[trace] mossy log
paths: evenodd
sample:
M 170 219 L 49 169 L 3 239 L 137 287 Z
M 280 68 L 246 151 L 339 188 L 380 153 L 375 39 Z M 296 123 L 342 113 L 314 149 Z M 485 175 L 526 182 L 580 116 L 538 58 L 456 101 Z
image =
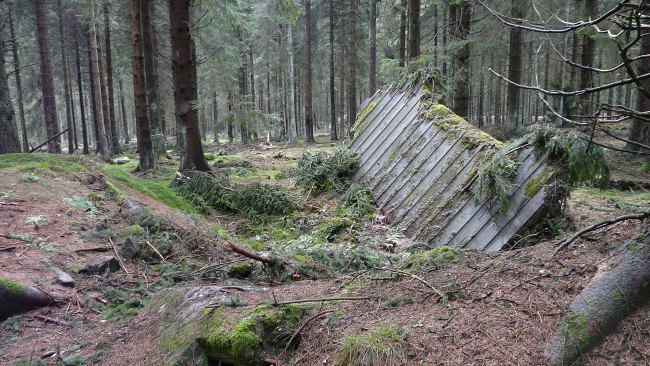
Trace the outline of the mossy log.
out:
M 55 301 L 50 295 L 43 291 L 34 287 L 26 286 L 4 278 L 0 278 L 0 321 L 3 321 L 12 316 L 17 314 L 38 308 L 47 306 Z
M 569 307 L 567 315 L 561 320 L 560 325 L 546 352 L 550 365 L 572 365 L 587 351 L 598 344 L 618 323 L 622 319 L 637 307 L 650 299 L 650 225 L 642 233 L 622 247 L 618 249 L 614 256 L 600 265 L 595 276 L 587 286 L 573 301 Z

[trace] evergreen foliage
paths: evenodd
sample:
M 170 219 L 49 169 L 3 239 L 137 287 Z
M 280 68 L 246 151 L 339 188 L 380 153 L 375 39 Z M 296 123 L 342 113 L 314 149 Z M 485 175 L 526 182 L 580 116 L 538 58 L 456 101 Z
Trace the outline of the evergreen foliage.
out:
M 296 183 L 304 188 L 304 190 L 312 194 L 342 190 L 347 186 L 350 177 L 354 174 L 359 163 L 359 159 L 353 152 L 348 149 L 341 148 L 336 150 L 334 154 L 330 155 L 321 151 L 317 153 L 305 154 L 299 162 L 296 171 Z
M 287 189 L 281 186 L 264 184 L 257 182 L 250 184 L 233 184 L 224 176 L 214 176 L 208 173 L 195 171 L 187 171 L 183 178 L 175 180 L 174 187 L 179 194 L 193 204 L 202 212 L 206 213 L 216 210 L 220 211 L 240 213 L 252 218 L 261 215 L 280 215 L 289 214 L 297 210 L 298 204 Z

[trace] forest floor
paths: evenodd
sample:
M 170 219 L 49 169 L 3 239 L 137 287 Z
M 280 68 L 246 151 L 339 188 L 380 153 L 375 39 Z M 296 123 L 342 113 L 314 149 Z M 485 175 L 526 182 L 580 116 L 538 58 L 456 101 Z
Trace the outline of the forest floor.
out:
M 582 290 L 611 251 L 637 235 L 645 223 L 636 221 L 622 222 L 584 236 L 555 257 L 551 256 L 554 246 L 571 232 L 604 219 L 644 210 L 650 206 L 650 175 L 642 162 L 617 153 L 608 155 L 612 167 L 613 189 L 578 188 L 572 192 L 565 217 L 552 228 L 554 238 L 530 247 L 492 254 L 457 251 L 439 261 L 404 261 L 412 243 L 382 221 L 381 213 L 355 222 L 344 221 L 338 208 L 340 192 L 311 197 L 296 186 L 291 173 L 304 151 L 332 151 L 337 147 L 321 135 L 317 144 L 295 147 L 267 144 L 248 147 L 208 144 L 206 149 L 216 170 L 226 170 L 232 181 L 246 183 L 261 182 L 286 186 L 301 204 L 299 211 L 286 217 L 252 218 L 236 214 L 199 214 L 196 208 L 169 187 L 178 164 L 176 159 L 162 160 L 156 173 L 134 174 L 135 161 L 122 165 L 103 164 L 92 158 L 18 154 L 0 157 L 0 276 L 44 289 L 58 299 L 57 304 L 13 317 L 0 324 L 0 365 L 146 364 L 147 354 L 156 350 L 143 347 L 135 337 L 151 315 L 136 315 L 154 293 L 169 286 L 211 284 L 259 286 L 260 290 L 238 293 L 243 304 L 258 304 L 267 301 L 348 296 L 367 297 L 371 300 L 327 303 L 320 309 L 332 311 L 305 325 L 297 348 L 277 356 L 280 365 L 333 365 L 336 352 L 349 337 L 384 327 L 397 327 L 403 335 L 396 346 L 411 364 L 532 365 L 543 364 L 543 350 L 573 298 Z M 627 317 L 600 345 L 584 356 L 589 365 L 650 365 L 650 308 L 646 305 Z M 299 266 L 282 278 L 262 273 L 260 264 L 251 262 L 254 274 L 243 280 L 217 270 L 193 274 L 207 264 L 245 259 L 225 249 L 223 241 L 232 241 L 258 252 L 290 253 L 309 241 L 318 241 L 323 262 Z M 140 253 L 114 274 L 86 275 L 79 271 L 97 257 L 121 253 L 128 236 L 138 242 Z M 369 269 L 380 257 L 392 263 L 411 263 L 413 275 L 397 276 Z M 57 285 L 52 265 L 69 273 L 76 281 L 75 288 Z M 440 300 L 424 282 L 452 294 L 447 303 Z M 133 209 L 134 203 L 145 208 L 144 213 Z

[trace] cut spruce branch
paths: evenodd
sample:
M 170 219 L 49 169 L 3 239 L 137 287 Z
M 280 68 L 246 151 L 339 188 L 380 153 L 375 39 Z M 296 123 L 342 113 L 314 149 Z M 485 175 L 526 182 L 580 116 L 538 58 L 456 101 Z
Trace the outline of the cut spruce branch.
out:
M 585 234 L 614 224 L 622 221 L 631 220 L 643 220 L 650 217 L 650 211 L 642 213 L 626 215 L 622 216 L 612 219 L 603 221 L 590 226 L 579 231 L 558 245 L 556 249 L 554 250 L 553 255 L 554 256 L 558 253 L 566 248 L 581 236 Z
M 129 272 L 124 264 L 124 263 L 114 243 L 110 237 L 109 236 L 109 241 L 119 262 L 120 265 L 126 274 L 129 274 Z

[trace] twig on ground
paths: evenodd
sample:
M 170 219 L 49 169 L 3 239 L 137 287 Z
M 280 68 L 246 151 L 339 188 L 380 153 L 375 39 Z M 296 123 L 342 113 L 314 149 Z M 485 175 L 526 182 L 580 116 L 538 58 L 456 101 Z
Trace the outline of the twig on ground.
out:
M 633 214 L 621 216 L 613 219 L 603 221 L 590 226 L 579 231 L 569 238 L 565 240 L 561 243 L 558 246 L 553 252 L 552 256 L 554 256 L 561 251 L 567 247 L 581 236 L 589 232 L 626 220 L 643 220 L 650 217 L 650 211 L 638 214 Z
M 99 251 L 107 251 L 111 250 L 111 248 L 104 246 L 99 247 L 83 248 L 73 250 L 76 252 L 82 252 Z
M 109 241 L 120 264 L 120 265 L 126 274 L 129 274 L 129 272 L 126 268 L 122 259 L 116 247 L 116 246 L 110 237 L 109 236 Z
M 34 318 L 41 320 L 45 322 L 48 322 L 63 326 L 71 327 L 71 325 L 67 322 L 44 316 L 40 315 L 35 315 Z
M 385 267 L 381 268 L 377 268 L 377 270 L 381 270 L 390 272 L 403 275 L 408 276 L 418 281 L 423 284 L 429 288 L 440 297 L 440 299 L 446 302 L 448 298 L 447 294 L 440 290 L 435 287 L 425 280 L 418 276 L 405 271 Z
M 0 247 L 0 252 L 5 251 L 9 251 L 13 250 L 17 248 L 16 246 L 10 246 L 6 247 Z
M 318 318 L 328 313 L 330 313 L 335 312 L 334 308 L 329 310 L 325 310 L 318 313 L 306 319 L 296 330 L 292 335 L 287 343 L 285 348 L 281 354 L 282 354 L 286 353 L 289 348 L 292 344 L 294 340 L 309 323 Z
M 11 234 L 0 234 L 0 237 L 3 237 L 7 239 L 13 239 L 28 243 L 32 243 L 32 241 L 27 239 L 22 238 L 22 237 Z
M 165 257 L 163 257 L 161 253 L 151 244 L 147 241 L 145 239 L 145 243 L 160 257 L 162 263 L 163 262 L 165 261 Z
M 330 298 L 310 299 L 303 299 L 280 302 L 275 301 L 272 305 L 274 306 L 278 306 L 292 304 L 312 302 L 340 301 L 356 301 L 369 300 L 372 298 L 366 296 L 362 297 L 334 297 Z

